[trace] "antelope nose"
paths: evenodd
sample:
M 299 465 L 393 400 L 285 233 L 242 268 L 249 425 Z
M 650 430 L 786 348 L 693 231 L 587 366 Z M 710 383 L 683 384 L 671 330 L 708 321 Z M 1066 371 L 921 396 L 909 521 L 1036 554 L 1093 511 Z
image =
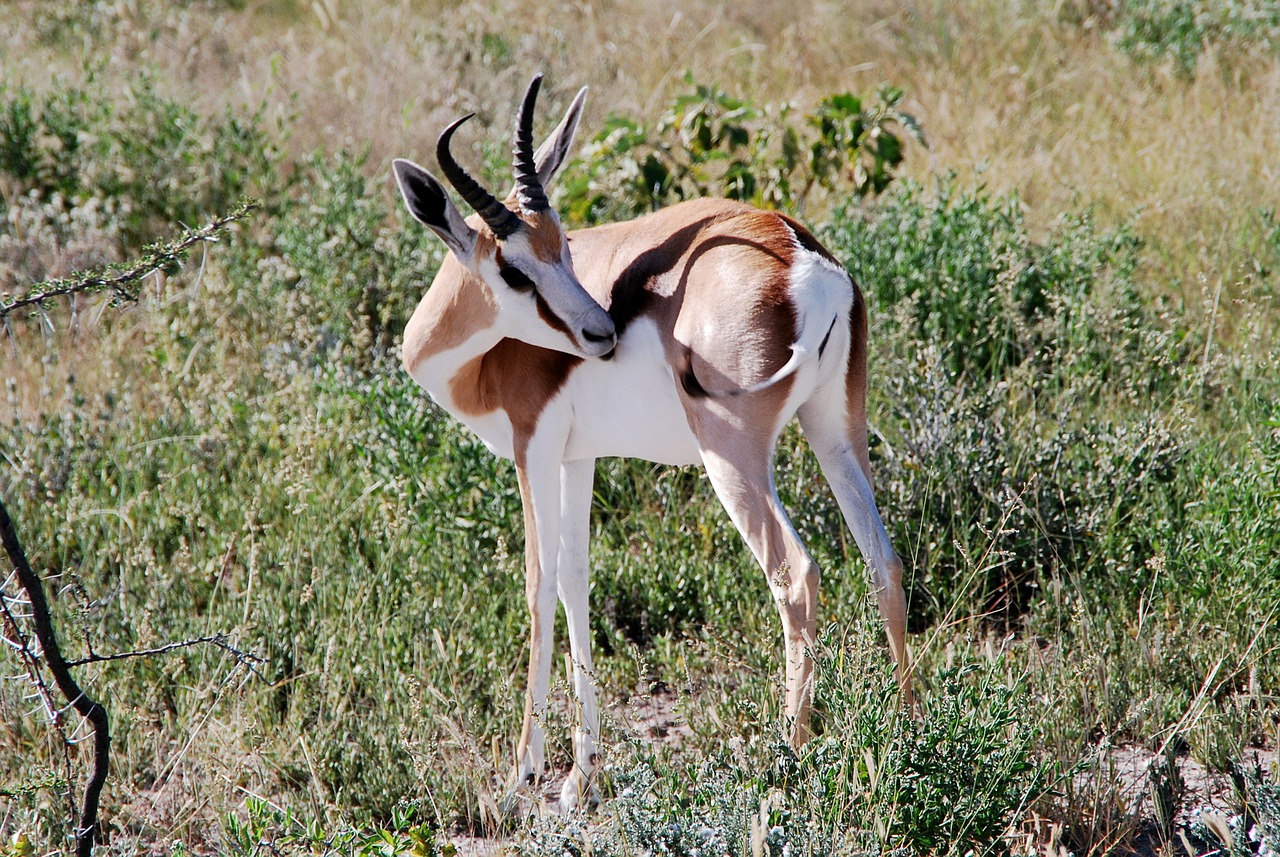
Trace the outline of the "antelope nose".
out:
M 616 327 L 612 318 L 604 309 L 593 306 L 594 312 L 589 313 L 583 321 L 581 329 L 584 340 L 593 344 L 612 343 L 616 340 Z
M 582 326 L 582 335 L 586 349 L 591 355 L 607 359 L 611 357 L 615 348 L 617 339 L 615 326 L 612 319 L 603 311 L 598 319 Z

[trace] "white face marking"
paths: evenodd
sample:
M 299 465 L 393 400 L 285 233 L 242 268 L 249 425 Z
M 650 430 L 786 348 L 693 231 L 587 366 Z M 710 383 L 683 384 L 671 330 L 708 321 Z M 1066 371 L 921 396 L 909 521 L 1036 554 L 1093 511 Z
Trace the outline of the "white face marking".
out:
M 515 268 L 532 282 L 532 287 L 516 289 L 504 280 L 496 259 L 481 259 L 479 273 L 495 294 L 509 336 L 528 343 L 589 358 L 598 357 L 611 350 L 615 343 L 613 321 L 584 288 L 574 272 L 567 242 L 561 233 L 559 259 L 551 262 L 540 259 L 524 231 L 513 234 L 501 243 L 500 253 L 506 265 Z

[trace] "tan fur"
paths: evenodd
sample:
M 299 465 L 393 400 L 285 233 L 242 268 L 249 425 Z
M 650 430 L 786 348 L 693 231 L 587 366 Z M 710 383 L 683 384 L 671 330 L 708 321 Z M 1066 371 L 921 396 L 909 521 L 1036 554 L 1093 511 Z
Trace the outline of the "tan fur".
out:
M 475 332 L 492 326 L 497 316 L 497 308 L 487 288 L 473 279 L 451 252 L 443 260 L 434 282 L 415 310 L 405 330 L 402 351 L 404 365 L 411 375 L 420 363 L 462 344 Z M 493 244 L 491 235 L 482 238 Z
M 710 391 L 744 387 L 767 378 L 787 361 L 796 336 L 796 318 L 790 295 L 789 277 L 795 254 L 791 236 L 774 214 L 752 210 L 715 222 L 688 256 L 684 269 L 684 297 L 675 330 L 676 339 L 689 346 L 693 354 L 692 369 L 701 384 Z
M 521 216 L 526 225 L 528 236 L 533 253 L 542 261 L 552 263 L 561 260 L 563 233 L 556 217 L 549 213 L 533 213 L 521 212 Z
M 450 392 L 462 413 L 479 416 L 501 409 L 509 416 L 513 429 L 517 464 L 522 464 L 525 450 L 545 406 L 558 392 L 582 358 L 534 346 L 512 339 L 503 339 L 492 350 L 468 362 L 450 383 Z
M 693 371 L 707 389 L 723 389 L 761 381 L 787 361 L 795 333 L 794 308 L 790 305 L 787 282 L 796 242 L 779 216 L 732 201 L 707 199 L 686 202 L 633 221 L 569 233 L 570 247 L 578 270 L 591 272 L 583 284 L 612 316 L 621 329 L 640 316 L 653 318 L 661 330 L 673 332 L 666 342 L 668 360 L 675 363 L 691 351 Z M 733 271 L 728 279 L 717 274 L 721 271 Z

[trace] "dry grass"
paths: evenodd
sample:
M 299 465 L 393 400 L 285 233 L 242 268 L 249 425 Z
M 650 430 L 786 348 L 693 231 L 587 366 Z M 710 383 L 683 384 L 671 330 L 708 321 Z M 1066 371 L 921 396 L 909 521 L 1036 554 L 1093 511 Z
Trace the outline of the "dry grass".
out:
M 1033 228 L 1042 229 L 1075 203 L 1093 204 L 1106 220 L 1134 218 L 1142 235 L 1155 238 L 1158 272 L 1182 280 L 1193 303 L 1223 282 L 1230 297 L 1246 273 L 1261 232 L 1257 211 L 1274 203 L 1280 184 L 1280 63 L 1272 57 L 1246 69 L 1223 68 L 1210 55 L 1193 81 L 1178 79 L 1167 69 L 1136 66 L 1095 27 L 1067 20 L 1060 4 L 1030 3 L 1017 10 L 992 0 L 835 3 L 816 0 L 768 0 L 742 5 L 699 0 L 673 5 L 653 0 L 630 2 L 390 2 L 373 5 L 344 0 L 282 3 L 252 2 L 240 13 L 202 5 L 160 13 L 146 0 L 129 0 L 104 13 L 109 73 L 128 74 L 141 62 L 160 67 L 174 91 L 204 111 L 230 103 L 266 104 L 288 116 L 292 147 L 298 151 L 369 148 L 371 170 L 381 171 L 396 154 L 427 158 L 439 128 L 462 111 L 477 110 L 482 120 L 503 128 L 520 86 L 534 68 L 549 73 L 545 115 L 551 115 L 584 83 L 594 88 L 585 127 L 592 128 L 610 109 L 653 118 L 680 88 L 685 68 L 702 80 L 717 79 L 761 102 L 792 101 L 803 107 L 834 90 L 866 91 L 885 81 L 903 86 L 933 145 L 929 152 L 913 152 L 908 170 L 920 178 L 945 169 L 980 178 L 994 191 L 1018 190 L 1027 205 Z M 5 58 L 10 77 L 38 83 L 53 69 L 74 75 L 85 53 L 81 45 L 39 48 L 31 15 L 15 14 L 0 30 L 13 55 Z M 493 140 L 472 130 L 470 140 Z

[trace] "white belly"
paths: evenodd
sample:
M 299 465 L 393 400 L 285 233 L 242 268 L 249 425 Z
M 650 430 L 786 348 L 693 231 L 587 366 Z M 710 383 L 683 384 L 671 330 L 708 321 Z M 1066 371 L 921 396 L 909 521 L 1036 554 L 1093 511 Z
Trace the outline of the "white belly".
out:
M 565 455 L 566 460 L 606 457 L 628 457 L 675 465 L 702 463 L 698 447 L 677 394 L 676 382 L 664 359 L 661 341 L 652 323 L 638 319 L 629 327 L 614 359 L 609 361 L 588 360 L 578 366 L 557 398 L 557 405 L 567 399 L 573 403 L 572 425 Z
M 677 383 L 664 358 L 661 339 L 653 323 L 639 319 L 631 324 L 613 360 L 584 360 L 573 369 L 563 387 L 547 405 L 537 431 L 556 431 L 556 426 L 568 426 L 564 460 L 607 457 L 631 457 L 672 465 L 701 464 L 700 452 L 677 394 Z M 416 367 L 413 377 L 441 407 L 468 427 L 494 454 L 509 459 L 514 458 L 513 424 L 503 409 L 482 413 L 469 412 L 452 399 L 449 380 L 471 357 L 474 349 L 467 344 Z

